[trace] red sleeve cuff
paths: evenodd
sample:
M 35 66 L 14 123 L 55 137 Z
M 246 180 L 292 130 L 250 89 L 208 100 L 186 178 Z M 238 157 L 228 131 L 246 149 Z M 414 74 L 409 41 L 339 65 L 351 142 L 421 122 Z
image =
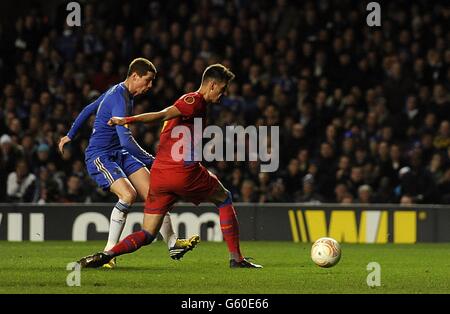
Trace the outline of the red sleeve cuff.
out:
M 133 117 L 125 117 L 125 122 L 126 124 L 133 123 L 136 119 Z

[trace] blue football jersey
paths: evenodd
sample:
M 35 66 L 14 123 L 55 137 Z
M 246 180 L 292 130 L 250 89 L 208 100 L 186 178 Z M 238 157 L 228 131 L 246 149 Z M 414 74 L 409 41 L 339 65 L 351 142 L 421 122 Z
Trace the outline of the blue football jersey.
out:
M 93 129 L 85 155 L 86 159 L 91 159 L 103 154 L 109 153 L 118 150 L 124 149 L 130 153 L 145 164 L 150 165 L 153 161 L 153 157 L 140 147 L 133 137 L 130 130 L 124 126 L 109 126 L 107 123 L 111 117 L 116 116 L 124 117 L 132 114 L 133 108 L 133 98 L 126 88 L 123 82 L 113 86 L 100 96 L 92 103 L 84 108 L 75 121 L 67 135 L 72 139 L 75 135 L 83 123 L 88 119 L 91 114 L 96 113 Z

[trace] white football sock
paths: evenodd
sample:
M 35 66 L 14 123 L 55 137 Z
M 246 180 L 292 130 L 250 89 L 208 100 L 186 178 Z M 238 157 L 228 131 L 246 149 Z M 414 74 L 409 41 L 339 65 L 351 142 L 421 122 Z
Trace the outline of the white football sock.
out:
M 104 251 L 108 251 L 114 247 L 119 241 L 120 237 L 125 225 L 128 212 L 130 205 L 120 199 L 116 204 L 111 213 L 109 230 L 108 241 L 105 247 Z
M 173 229 L 171 220 L 170 215 L 168 212 L 164 217 L 164 219 L 160 229 L 160 233 L 167 244 L 169 248 L 175 245 L 177 239 L 177 235 L 175 233 Z

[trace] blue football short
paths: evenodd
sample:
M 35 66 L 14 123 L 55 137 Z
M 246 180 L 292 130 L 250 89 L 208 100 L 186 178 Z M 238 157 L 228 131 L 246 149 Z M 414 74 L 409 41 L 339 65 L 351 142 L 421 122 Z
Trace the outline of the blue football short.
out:
M 112 184 L 112 183 L 121 178 L 126 178 L 141 168 L 146 166 L 145 164 L 125 150 L 115 151 L 97 155 L 94 157 L 86 159 L 87 170 L 90 176 L 97 184 L 97 185 L 107 191 Z

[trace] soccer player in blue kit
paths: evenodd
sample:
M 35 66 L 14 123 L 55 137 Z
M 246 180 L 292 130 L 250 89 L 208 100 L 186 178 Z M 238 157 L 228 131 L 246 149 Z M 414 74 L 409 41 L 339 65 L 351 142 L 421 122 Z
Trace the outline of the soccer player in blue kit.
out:
M 59 145 L 60 152 L 64 154 L 64 145 L 73 139 L 82 125 L 92 114 L 96 114 L 93 130 L 85 154 L 85 161 L 89 175 L 96 182 L 99 187 L 112 192 L 119 198 L 111 213 L 109 233 L 105 251 L 109 250 L 117 244 L 125 224 L 127 215 L 131 206 L 135 201 L 138 194 L 145 201 L 149 190 L 150 173 L 147 167 L 151 167 L 154 157 L 141 148 L 135 140 L 127 126 L 109 126 L 107 123 L 112 116 L 128 116 L 132 114 L 134 96 L 145 94 L 151 87 L 157 72 L 155 66 L 148 60 L 144 58 L 137 58 L 130 63 L 126 80 L 110 88 L 92 103 L 85 107 L 77 117 L 67 135 L 61 138 Z M 180 259 L 187 252 L 193 249 L 199 241 L 199 236 L 195 235 L 187 239 L 178 239 L 173 230 L 170 216 L 166 214 L 160 233 L 168 244 L 170 256 L 174 259 Z M 116 265 L 114 258 L 105 267 L 112 268 Z

